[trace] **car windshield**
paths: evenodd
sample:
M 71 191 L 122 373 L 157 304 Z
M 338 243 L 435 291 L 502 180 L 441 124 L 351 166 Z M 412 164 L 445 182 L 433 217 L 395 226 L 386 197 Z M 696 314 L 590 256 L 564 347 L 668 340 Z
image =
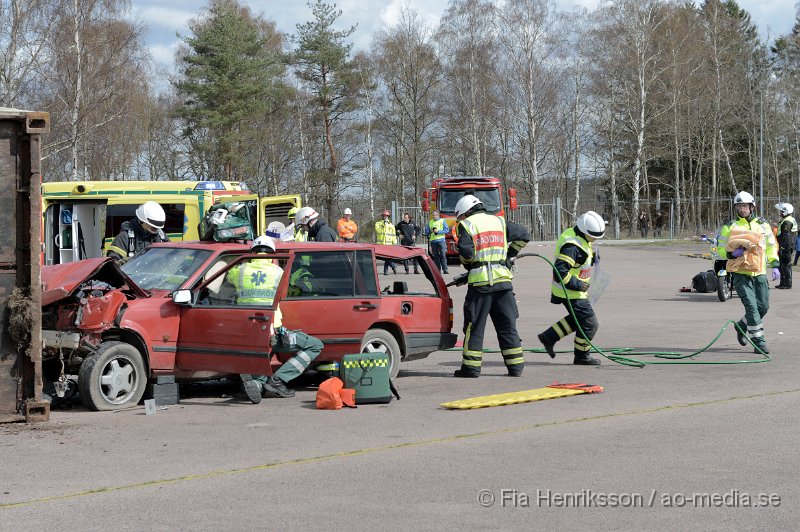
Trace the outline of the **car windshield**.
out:
M 211 251 L 198 249 L 161 247 L 152 247 L 140 255 L 136 256 L 122 266 L 122 270 L 140 287 L 146 290 L 158 289 L 172 291 L 180 287 L 211 255 Z
M 483 203 L 485 208 L 488 213 L 495 214 L 500 211 L 501 205 L 499 189 L 495 188 L 491 189 L 440 189 L 438 196 L 438 210 L 445 214 L 454 214 L 456 204 L 460 198 L 467 194 L 472 194 L 479 198 Z

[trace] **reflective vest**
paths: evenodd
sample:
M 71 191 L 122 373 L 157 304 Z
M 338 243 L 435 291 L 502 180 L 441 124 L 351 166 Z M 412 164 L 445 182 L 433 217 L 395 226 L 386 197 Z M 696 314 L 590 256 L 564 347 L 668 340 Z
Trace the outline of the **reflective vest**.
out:
M 788 221 L 791 222 L 791 227 L 790 232 L 794 233 L 798 233 L 798 226 L 797 222 L 794 217 L 790 215 L 782 219 L 778 229 L 778 234 L 780 235 L 783 224 Z
M 389 221 L 379 220 L 381 221 L 376 222 L 375 226 L 376 244 L 397 245 L 397 240 L 396 227 Z
M 242 304 L 272 306 L 283 271 L 278 265 L 272 263 L 270 259 L 255 259 L 231 268 L 227 274 L 227 280 L 235 287 L 237 294 L 237 303 Z
M 506 225 L 503 218 L 481 212 L 475 214 L 459 222 L 470 236 L 473 242 L 475 250 L 474 256 L 471 261 L 461 260 L 469 268 L 468 283 L 473 286 L 489 286 L 503 282 L 510 282 L 513 277 L 505 262 L 507 254 Z
M 303 229 L 298 228 L 295 233 L 295 242 L 306 242 L 308 239 L 308 232 Z
M 755 217 L 751 220 L 739 217 L 735 220 L 730 222 L 721 228 L 718 243 L 718 252 L 722 257 L 730 259 L 730 254 L 726 252 L 726 248 L 732 228 L 736 226 L 764 235 L 760 242 L 764 245 L 765 251 L 765 262 L 761 266 L 759 272 L 738 272 L 734 270 L 728 270 L 741 275 L 756 276 L 766 274 L 766 264 L 778 264 L 777 242 L 774 234 L 768 222 L 760 217 Z
M 439 220 L 435 220 L 431 219 L 428 224 L 430 233 L 429 234 L 429 242 L 437 242 L 444 241 L 446 237 L 446 233 L 448 228 L 445 220 L 441 218 Z
M 591 280 L 591 267 L 593 255 L 592 244 L 576 233 L 573 226 L 562 233 L 556 243 L 555 260 L 561 259 L 571 264 L 573 259 L 560 253 L 563 246 L 568 245 L 574 245 L 580 248 L 587 256 L 583 264 L 576 264 L 572 265 L 568 273 L 563 279 L 565 286 L 574 276 L 586 283 L 589 284 Z M 551 283 L 551 293 L 555 296 L 564 299 L 588 299 L 588 292 L 569 290 L 564 290 L 558 280 L 553 279 Z

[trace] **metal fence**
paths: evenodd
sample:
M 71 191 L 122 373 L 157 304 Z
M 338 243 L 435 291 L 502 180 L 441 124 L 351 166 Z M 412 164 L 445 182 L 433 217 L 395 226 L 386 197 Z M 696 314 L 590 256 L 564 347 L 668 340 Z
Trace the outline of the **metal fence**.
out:
M 721 226 L 731 220 L 735 213 L 731 197 L 705 198 L 689 198 L 680 202 L 671 198 L 654 201 L 641 201 L 635 214 L 632 202 L 619 201 L 615 213 L 609 201 L 594 198 L 582 199 L 578 205 L 577 212 L 572 212 L 572 205 L 566 209 L 559 196 L 548 203 L 532 204 L 520 204 L 514 211 L 506 207 L 506 219 L 526 227 L 535 241 L 555 241 L 562 231 L 573 224 L 579 215 L 590 210 L 597 212 L 607 221 L 606 238 L 613 239 L 646 238 L 651 239 L 665 239 L 684 238 L 707 234 L 715 234 Z M 404 213 L 409 213 L 412 220 L 423 229 L 428 225 L 429 213 L 423 212 L 419 205 L 399 206 L 393 202 L 390 207 L 394 223 L 400 222 Z M 773 206 L 787 198 L 765 197 L 763 201 L 765 213 L 758 213 L 772 223 L 779 222 L 778 212 Z M 374 220 L 364 220 L 365 225 L 359 233 L 363 241 L 373 241 Z M 637 216 L 645 211 L 647 224 L 643 225 Z

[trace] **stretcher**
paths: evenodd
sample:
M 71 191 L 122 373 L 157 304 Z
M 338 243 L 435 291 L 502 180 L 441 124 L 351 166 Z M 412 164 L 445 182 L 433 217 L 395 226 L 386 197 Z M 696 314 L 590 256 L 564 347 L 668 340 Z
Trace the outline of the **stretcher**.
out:
M 604 391 L 602 386 L 579 383 L 555 383 L 546 387 L 514 392 L 469 398 L 443 403 L 439 406 L 448 409 L 473 409 L 507 405 L 530 402 L 591 393 L 600 393 Z

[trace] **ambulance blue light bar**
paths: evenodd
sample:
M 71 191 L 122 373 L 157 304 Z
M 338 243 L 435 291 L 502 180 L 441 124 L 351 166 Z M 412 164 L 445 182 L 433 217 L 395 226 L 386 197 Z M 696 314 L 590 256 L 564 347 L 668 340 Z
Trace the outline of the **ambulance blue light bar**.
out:
M 195 186 L 195 190 L 225 190 L 224 184 L 220 181 L 202 181 Z

